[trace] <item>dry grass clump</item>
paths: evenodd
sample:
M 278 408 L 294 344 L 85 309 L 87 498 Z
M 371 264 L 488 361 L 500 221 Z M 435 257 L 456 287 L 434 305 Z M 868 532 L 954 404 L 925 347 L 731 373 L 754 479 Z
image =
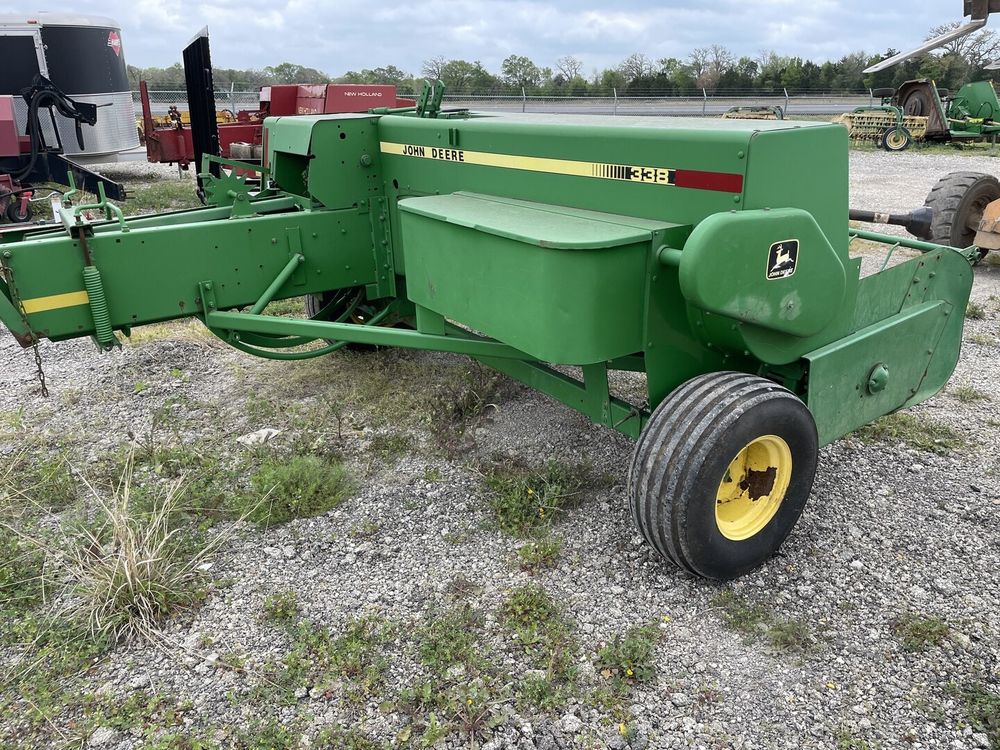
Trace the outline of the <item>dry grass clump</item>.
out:
M 166 616 L 194 605 L 201 599 L 206 560 L 223 540 L 223 534 L 209 540 L 196 539 L 180 521 L 185 488 L 180 478 L 152 497 L 134 491 L 132 474 L 133 458 L 130 454 L 117 485 L 106 493 L 99 491 L 85 479 L 81 479 L 87 491 L 85 521 L 67 521 L 44 510 L 44 517 L 31 532 L 15 520 L 16 526 L 0 520 L 0 528 L 19 539 L 20 546 L 35 550 L 44 561 L 41 568 L 46 600 L 54 606 L 53 617 L 84 625 L 94 638 L 107 642 L 153 637 Z M 22 492 L 8 490 L 6 497 L 44 508 Z

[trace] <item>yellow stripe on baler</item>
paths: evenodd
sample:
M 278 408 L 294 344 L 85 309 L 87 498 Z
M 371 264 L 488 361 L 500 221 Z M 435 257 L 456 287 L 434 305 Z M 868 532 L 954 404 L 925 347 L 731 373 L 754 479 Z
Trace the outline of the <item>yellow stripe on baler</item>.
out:
M 77 292 L 72 292 L 28 299 L 22 301 L 22 308 L 26 314 L 30 314 L 81 305 L 89 304 L 89 298 L 85 289 Z

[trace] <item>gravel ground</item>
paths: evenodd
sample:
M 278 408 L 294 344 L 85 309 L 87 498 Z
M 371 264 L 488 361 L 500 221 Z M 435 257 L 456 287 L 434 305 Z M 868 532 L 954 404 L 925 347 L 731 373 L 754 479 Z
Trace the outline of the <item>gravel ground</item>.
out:
M 971 684 L 996 688 L 1000 673 L 1000 492 L 997 488 L 995 403 L 1000 402 L 1000 317 L 993 295 L 1000 295 L 1000 271 L 981 265 L 972 296 L 988 310 L 984 320 L 969 320 L 961 359 L 949 389 L 912 411 L 917 417 L 951 426 L 966 438 L 969 448 L 943 455 L 850 437 L 823 449 L 811 501 L 781 554 L 756 572 L 725 586 L 689 578 L 658 559 L 634 532 L 625 503 L 625 474 L 632 442 L 515 383 L 503 383 L 468 430 L 459 452 L 441 452 L 419 419 L 405 428 L 411 447 L 390 459 L 372 458 L 372 440 L 387 424 L 349 402 L 334 405 L 345 427 L 329 438 L 362 480 L 348 502 L 324 515 L 263 531 L 241 526 L 213 562 L 214 590 L 194 616 L 169 623 L 162 645 L 119 647 L 90 671 L 83 689 L 124 700 L 130 694 L 155 691 L 193 702 L 182 723 L 223 745 L 262 711 L 245 700 L 258 668 L 288 651 L 288 634 L 260 617 L 267 596 L 296 591 L 302 615 L 337 634 L 353 616 L 376 614 L 401 625 L 385 649 L 387 675 L 381 688 L 359 706 L 304 685 L 294 706 L 267 709 L 283 723 L 304 716 L 303 747 L 320 727 L 355 727 L 380 742 L 403 745 L 408 716 L 386 701 L 422 675 L 411 638 L 421 625 L 462 598 L 482 615 L 483 648 L 514 681 L 530 668 L 500 621 L 497 610 L 510 588 L 534 579 L 557 601 L 578 640 L 582 691 L 549 712 L 498 699 L 496 727 L 477 738 L 483 748 L 631 747 L 636 748 L 988 748 L 989 738 L 969 725 L 958 691 Z M 344 357 L 340 365 L 266 363 L 226 348 L 184 327 L 175 327 L 119 352 L 97 356 L 87 341 L 42 346 L 52 399 L 37 397 L 31 358 L 8 337 L 0 338 L 0 414 L 22 412 L 25 431 L 68 439 L 83 473 L 104 454 L 147 432 L 155 410 L 173 399 L 179 439 L 190 444 L 207 438 L 224 457 L 244 451 L 234 438 L 262 426 L 282 427 L 278 442 L 296 439 L 285 414 L 342 392 L 344 379 L 386 383 L 387 398 L 404 398 L 407 389 L 442 389 L 468 366 L 456 356 L 385 351 Z M 473 464 L 499 454 L 537 466 L 549 460 L 590 463 L 595 479 L 553 529 L 565 545 L 554 567 L 531 575 L 511 563 L 521 542 L 496 530 L 487 511 L 488 491 Z M 991 170 L 997 162 L 981 158 L 857 152 L 851 154 L 852 205 L 886 210 L 917 207 L 938 176 L 952 170 Z M 617 713 L 587 697 L 603 678 L 592 667 L 599 647 L 631 626 L 653 622 L 661 629 L 652 681 L 635 685 Z M 910 614 L 943 619 L 949 634 L 926 650 L 908 651 L 896 633 L 895 623 Z M 112 726 L 89 736 L 90 747 L 140 748 L 144 739 Z M 763 613 L 747 634 L 731 626 L 732 600 Z M 792 648 L 766 636 L 772 623 L 795 625 Z M 283 398 L 278 415 L 252 417 L 252 401 Z M 973 386 L 990 399 L 964 403 L 952 391 L 957 385 Z M 469 737 L 452 734 L 435 747 L 476 747 Z M 222 668 L 219 654 L 242 653 L 243 669 Z

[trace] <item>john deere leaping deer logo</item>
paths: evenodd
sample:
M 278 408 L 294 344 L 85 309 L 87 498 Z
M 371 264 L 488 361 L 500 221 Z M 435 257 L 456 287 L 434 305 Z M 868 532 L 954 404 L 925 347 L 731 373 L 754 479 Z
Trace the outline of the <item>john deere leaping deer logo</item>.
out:
M 787 278 L 794 274 L 796 267 L 799 249 L 799 240 L 792 239 L 772 244 L 769 251 L 766 274 L 768 280 Z

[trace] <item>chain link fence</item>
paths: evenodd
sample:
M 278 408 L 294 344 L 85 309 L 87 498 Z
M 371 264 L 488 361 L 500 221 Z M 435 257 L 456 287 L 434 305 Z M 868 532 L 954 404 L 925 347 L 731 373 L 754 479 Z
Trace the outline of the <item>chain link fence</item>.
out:
M 851 111 L 857 107 L 875 103 L 871 92 L 838 94 L 834 93 L 808 93 L 764 95 L 760 94 L 716 95 L 704 91 L 698 96 L 660 96 L 634 97 L 618 96 L 616 92 L 603 96 L 567 97 L 522 95 L 483 95 L 445 94 L 444 101 L 446 108 L 465 108 L 478 111 L 631 115 L 694 115 L 717 116 L 734 107 L 757 106 L 780 106 L 789 115 L 832 115 Z M 216 91 L 216 106 L 218 110 L 256 110 L 259 105 L 259 91 Z M 181 90 L 149 91 L 151 111 L 155 115 L 165 115 L 172 104 L 183 110 L 187 109 L 186 91 Z M 138 92 L 132 92 L 137 115 L 141 115 L 141 103 Z

